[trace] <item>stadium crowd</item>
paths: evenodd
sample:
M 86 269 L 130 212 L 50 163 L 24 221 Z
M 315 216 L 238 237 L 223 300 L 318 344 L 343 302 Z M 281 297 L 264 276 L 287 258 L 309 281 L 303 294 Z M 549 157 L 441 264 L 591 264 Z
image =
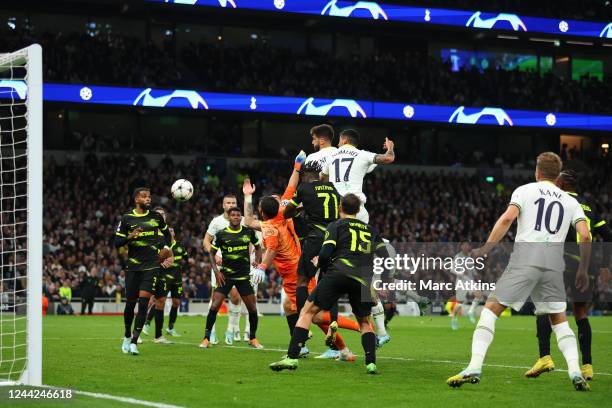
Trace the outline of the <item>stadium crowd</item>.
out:
M 206 173 L 204 161 L 201 157 L 188 165 L 175 163 L 167 156 L 157 167 L 149 166 L 145 157 L 101 156 L 90 154 L 83 162 L 69 161 L 62 165 L 49 158 L 44 164 L 44 291 L 50 299 L 59 301 L 61 286 L 71 287 L 73 297 L 81 296 L 90 276 L 97 278 L 95 297 L 117 298 L 125 284 L 125 252 L 113 249 L 114 230 L 121 214 L 131 208 L 131 193 L 134 188 L 155 180 L 151 187 L 155 204 L 165 205 L 169 214 L 169 222 L 177 232 L 177 239 L 187 247 L 189 256 L 183 272 L 184 297 L 191 299 L 204 299 L 210 296 L 210 265 L 208 255 L 202 250 L 202 238 L 210 220 L 221 212 L 221 200 L 225 193 L 239 193 L 243 178 L 249 175 L 257 185 L 260 195 L 281 191 L 286 183 L 290 167 L 288 162 L 267 162 L 247 167 L 230 167 L 214 177 Z M 530 178 L 511 178 L 497 185 L 487 183 L 476 176 L 467 176 L 452 172 L 429 174 L 414 171 L 397 169 L 389 171 L 376 171 L 367 177 L 364 188 L 368 201 L 371 223 L 396 244 L 404 242 L 482 242 L 498 216 L 507 205 L 509 194 L 516 185 L 526 182 Z M 591 174 L 584 177 L 586 190 L 600 192 L 590 196 L 604 206 L 597 209 L 609 220 L 612 214 L 612 187 L 606 178 Z M 167 196 L 168 187 L 174 180 L 183 177 L 193 180 L 197 194 L 189 202 L 177 203 Z M 258 291 L 259 300 L 280 302 L 280 276 L 272 269 Z M 597 172 L 610 172 L 611 165 L 609 160 L 600 162 Z M 489 273 L 498 275 L 503 268 L 501 261 L 496 261 Z M 438 271 L 442 280 L 445 272 Z M 447 296 L 444 292 L 434 296 Z
M 451 72 L 451 63 L 428 55 L 426 51 L 382 51 L 366 56 L 338 56 L 318 50 L 299 51 L 292 49 L 272 47 L 261 40 L 247 46 L 230 46 L 223 41 L 190 43 L 178 51 L 170 36 L 161 47 L 140 38 L 109 34 L 91 36 L 84 31 L 80 33 L 49 32 L 33 35 L 25 31 L 0 28 L 0 49 L 17 49 L 33 42 L 39 42 L 45 50 L 44 59 L 46 81 L 63 81 L 79 83 L 161 87 L 192 87 L 210 91 L 267 93 L 281 95 L 311 95 L 334 98 L 341 97 L 452 105 L 485 106 L 561 111 L 602 113 L 609 112 L 612 105 L 612 82 L 605 76 L 603 82 L 594 77 L 584 76 L 578 80 L 530 71 L 497 69 L 493 64 L 483 72 L 473 68 Z

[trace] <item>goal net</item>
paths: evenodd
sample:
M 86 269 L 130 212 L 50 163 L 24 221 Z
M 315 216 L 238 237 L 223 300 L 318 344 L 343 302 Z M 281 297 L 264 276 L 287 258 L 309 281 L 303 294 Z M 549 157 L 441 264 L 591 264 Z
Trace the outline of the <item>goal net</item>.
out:
M 0 55 L 0 288 L 0 384 L 9 383 L 41 385 L 42 349 L 42 143 L 42 49 L 38 44 L 21 50 Z

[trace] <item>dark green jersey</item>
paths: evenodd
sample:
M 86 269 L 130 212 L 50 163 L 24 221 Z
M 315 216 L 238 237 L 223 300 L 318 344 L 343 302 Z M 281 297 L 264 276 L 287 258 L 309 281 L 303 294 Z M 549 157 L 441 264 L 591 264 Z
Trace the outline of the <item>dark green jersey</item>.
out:
M 335 273 L 347 275 L 367 285 L 372 276 L 374 254 L 381 256 L 388 256 L 386 248 L 375 228 L 354 218 L 344 218 L 329 224 L 326 231 L 325 238 L 319 257 L 319 264 L 327 269 L 326 273 Z
M 170 247 L 173 253 L 174 260 L 172 266 L 166 270 L 166 275 L 167 279 L 172 279 L 178 281 L 182 280 L 182 270 L 183 266 L 187 259 L 188 255 L 186 251 L 182 245 L 176 241 L 174 241 Z
M 134 209 L 132 212 L 123 215 L 117 227 L 115 237 L 115 245 L 119 247 L 127 244 L 128 248 L 128 270 L 139 271 L 145 271 L 160 268 L 158 257 L 158 251 L 166 245 L 170 247 L 170 235 L 166 224 L 161 215 L 154 211 L 147 211 L 142 214 L 138 214 Z M 128 240 L 127 237 L 132 231 L 138 227 L 142 228 L 142 232 L 135 238 Z
M 337 220 L 339 216 L 339 210 L 340 196 L 333 184 L 329 182 L 323 182 L 318 180 L 308 183 L 303 183 L 299 185 L 293 198 L 290 202 L 296 206 L 301 203 L 303 206 L 309 231 L 317 230 L 323 232 L 325 231 L 329 223 Z
M 594 209 L 583 196 L 571 192 L 567 193 L 577 200 L 584 212 L 587 224 L 592 235 L 598 230 L 606 225 L 606 221 L 597 214 Z M 573 227 L 572 227 L 567 235 L 566 242 L 578 242 L 578 237 L 577 233 Z
M 241 225 L 238 230 L 233 230 L 229 227 L 217 233 L 211 248 L 221 252 L 223 260 L 221 270 L 228 278 L 240 280 L 249 279 L 250 267 L 251 263 L 250 258 L 249 244 L 259 245 L 258 239 L 254 230 Z

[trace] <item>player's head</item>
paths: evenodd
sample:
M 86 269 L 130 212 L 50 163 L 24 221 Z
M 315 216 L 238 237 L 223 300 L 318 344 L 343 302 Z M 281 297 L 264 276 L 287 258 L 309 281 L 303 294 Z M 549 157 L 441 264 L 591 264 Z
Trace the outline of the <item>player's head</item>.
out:
M 233 228 L 237 228 L 239 227 L 241 223 L 242 215 L 241 210 L 237 207 L 232 207 L 227 211 L 230 225 Z
M 265 196 L 260 199 L 259 205 L 259 211 L 264 221 L 275 217 L 278 213 L 280 204 L 278 199 L 271 196 Z
M 137 208 L 145 209 L 149 209 L 151 205 L 151 198 L 150 189 L 146 187 L 139 187 L 134 190 L 133 195 L 133 200 Z
M 565 191 L 572 192 L 576 191 L 578 183 L 578 175 L 575 171 L 570 169 L 566 169 L 561 172 L 558 177 L 556 181 L 556 185 L 560 188 Z
M 153 209 L 154 213 L 155 212 L 162 216 L 163 220 L 166 221 L 166 212 L 164 208 L 160 206 L 158 206 Z
M 229 216 L 229 212 L 228 214 L 229 209 L 237 207 L 237 199 L 235 195 L 233 194 L 228 194 L 223 197 L 223 209 L 225 213 Z
M 340 214 L 342 218 L 351 217 L 355 217 L 359 211 L 362 203 L 360 199 L 355 195 L 349 193 L 342 197 L 340 204 Z
M 470 252 L 472 248 L 470 242 L 464 241 L 462 242 L 461 243 L 461 251 L 466 254 Z
M 555 153 L 551 152 L 545 152 L 540 154 L 537 158 L 536 166 L 535 177 L 537 181 L 544 180 L 555 181 L 558 177 L 561 171 L 562 165 L 562 161 L 560 157 Z
M 351 145 L 357 147 L 359 143 L 359 138 L 360 138 L 359 134 L 356 130 L 352 129 L 346 129 L 341 132 L 339 136 L 339 142 L 338 146 L 340 147 L 346 144 Z
M 300 171 L 300 181 L 306 183 L 314 181 L 319 180 L 319 175 L 322 171 L 322 167 L 320 163 L 316 161 L 306 162 L 301 168 Z
M 318 125 L 311 128 L 310 132 L 312 139 L 312 144 L 315 150 L 318 150 L 323 147 L 330 146 L 334 138 L 334 130 L 332 126 L 325 124 L 321 124 L 323 125 Z

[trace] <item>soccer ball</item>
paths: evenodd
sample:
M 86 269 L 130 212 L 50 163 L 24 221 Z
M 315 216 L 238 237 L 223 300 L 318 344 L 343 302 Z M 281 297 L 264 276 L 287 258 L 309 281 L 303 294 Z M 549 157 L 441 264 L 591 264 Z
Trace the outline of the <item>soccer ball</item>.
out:
M 192 196 L 194 191 L 193 186 L 191 182 L 185 179 L 179 179 L 173 183 L 171 189 L 171 193 L 174 199 L 178 201 L 185 201 L 189 200 Z

